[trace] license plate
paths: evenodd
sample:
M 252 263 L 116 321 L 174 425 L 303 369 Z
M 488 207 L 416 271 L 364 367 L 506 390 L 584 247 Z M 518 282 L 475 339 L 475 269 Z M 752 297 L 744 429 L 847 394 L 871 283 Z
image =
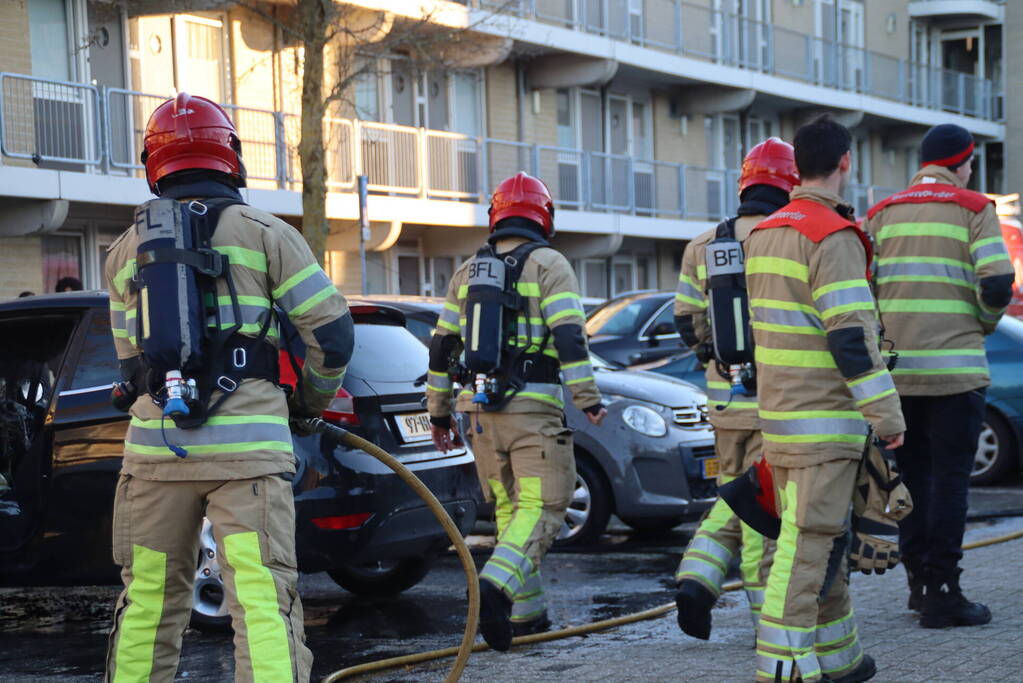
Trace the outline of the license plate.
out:
M 431 437 L 431 423 L 427 412 L 422 413 L 404 414 L 397 414 L 395 418 L 399 431 L 404 442 L 415 442 L 429 440 Z
M 719 473 L 719 460 L 715 457 L 701 459 L 701 465 L 704 479 L 713 479 L 718 477 Z

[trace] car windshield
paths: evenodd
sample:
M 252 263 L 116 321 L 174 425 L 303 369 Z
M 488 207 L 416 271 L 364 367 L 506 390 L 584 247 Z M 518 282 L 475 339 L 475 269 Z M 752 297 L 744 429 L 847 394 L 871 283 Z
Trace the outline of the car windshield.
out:
M 347 371 L 353 376 L 364 380 L 379 381 L 408 382 L 413 381 L 425 373 L 428 366 L 428 349 L 404 327 L 394 325 L 372 324 L 357 324 L 355 326 L 355 350 Z
M 618 370 L 622 369 L 621 366 L 615 364 L 590 351 L 590 361 L 593 368 L 599 370 Z
M 646 322 L 656 309 L 664 303 L 665 298 L 661 296 L 644 296 L 633 298 L 627 298 L 617 302 L 613 302 L 597 310 L 587 322 L 586 327 L 587 334 L 591 336 L 600 335 L 609 335 L 622 336 L 635 333 L 642 324 Z

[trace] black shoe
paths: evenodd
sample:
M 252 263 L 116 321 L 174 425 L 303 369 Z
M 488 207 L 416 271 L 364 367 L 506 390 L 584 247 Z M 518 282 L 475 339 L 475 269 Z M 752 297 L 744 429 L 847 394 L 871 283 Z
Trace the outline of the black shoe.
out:
M 512 625 L 510 619 L 512 601 L 496 586 L 486 579 L 479 579 L 480 593 L 480 621 L 479 626 L 480 632 L 484 639 L 491 648 L 498 651 L 506 651 L 511 647 L 512 633 Z
M 868 681 L 876 675 L 877 671 L 875 662 L 870 655 L 864 654 L 859 665 L 853 670 L 847 674 L 837 678 L 826 676 L 821 681 L 829 681 L 832 683 L 860 683 L 864 681 Z
M 697 581 L 692 579 L 683 579 L 679 584 L 675 599 L 677 607 L 677 618 L 680 629 L 689 636 L 708 641 L 711 631 L 711 611 L 718 599 L 710 591 Z
M 992 617 L 989 609 L 983 604 L 971 602 L 963 595 L 959 583 L 959 577 L 962 572 L 958 567 L 950 571 L 941 572 L 933 570 L 929 571 L 924 595 L 920 625 L 925 628 L 942 628 L 960 626 L 975 626 L 989 623 Z
M 908 601 L 907 608 L 913 611 L 920 612 L 923 606 L 924 580 L 922 566 L 918 559 L 903 556 L 902 562 L 906 571 L 910 595 Z
M 542 633 L 549 631 L 552 625 L 546 609 L 537 617 L 528 621 L 513 621 L 512 624 L 513 635 L 516 637 Z

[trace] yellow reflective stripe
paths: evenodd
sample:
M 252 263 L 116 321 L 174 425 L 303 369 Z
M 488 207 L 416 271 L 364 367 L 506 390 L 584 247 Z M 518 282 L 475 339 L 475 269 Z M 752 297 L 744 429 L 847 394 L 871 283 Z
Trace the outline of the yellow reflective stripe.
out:
M 675 297 L 677 301 L 687 303 L 699 309 L 706 309 L 708 305 L 706 301 L 697 299 L 680 293 L 676 293 Z
M 559 408 L 563 408 L 564 406 L 563 402 L 551 396 L 544 394 L 533 392 L 520 391 L 514 396 L 517 398 L 529 398 L 547 403 Z
M 269 308 L 271 304 L 270 300 L 262 296 L 246 295 L 238 295 L 237 297 L 239 305 L 263 306 L 264 307 Z M 219 296 L 217 301 L 219 305 L 231 305 L 233 302 L 231 296 Z
M 236 265 L 241 266 L 264 273 L 268 272 L 266 253 L 238 246 L 217 246 L 213 249 L 221 254 L 227 255 L 229 260 L 230 265 Z
M 973 265 L 969 262 L 943 257 L 935 257 L 915 256 L 913 257 L 886 257 L 877 259 L 877 266 L 903 264 L 915 264 L 920 263 L 938 265 L 946 265 L 973 271 L 974 269 Z
M 745 270 L 747 275 L 758 274 L 772 274 L 795 279 L 808 283 L 808 266 L 794 260 L 778 257 L 750 257 L 746 262 Z
M 951 239 L 965 243 L 969 241 L 969 232 L 967 227 L 952 224 L 937 222 L 916 222 L 912 223 L 895 223 L 883 226 L 878 234 L 878 242 L 895 237 L 939 237 Z
M 127 282 L 134 274 L 136 263 L 136 259 L 131 257 L 116 273 L 113 277 L 111 284 L 123 298 L 125 287 Z
M 822 336 L 826 336 L 826 331 L 820 328 L 804 326 L 790 325 L 753 321 L 751 324 L 753 329 L 788 334 L 800 334 Z
M 505 531 L 501 536 L 500 543 L 509 543 L 522 548 L 533 532 L 541 516 L 543 503 L 541 492 L 541 479 L 537 477 L 522 477 L 518 479 L 519 494 L 517 507 Z
M 523 282 L 521 281 L 516 283 L 516 286 L 518 293 L 524 296 L 529 296 L 537 298 L 541 296 L 540 288 L 538 283 L 530 282 Z
M 761 418 L 769 420 L 793 420 L 815 418 L 840 418 L 861 419 L 862 415 L 859 411 L 839 410 L 809 410 L 787 411 L 771 411 L 762 409 L 758 412 Z
M 277 415 L 258 415 L 228 416 L 216 415 L 207 419 L 204 424 L 209 426 L 228 425 L 265 424 L 267 423 L 288 426 L 288 418 Z M 130 425 L 145 429 L 160 429 L 162 419 L 151 419 L 147 420 L 135 417 L 131 417 Z M 172 423 L 169 427 L 173 427 Z
M 309 276 L 321 268 L 316 262 L 308 265 L 288 278 L 271 292 L 274 299 L 278 299 L 295 286 Z
M 821 312 L 821 318 L 826 320 L 838 315 L 851 311 L 864 311 L 873 312 L 875 307 L 873 302 L 852 302 L 831 307 Z
M 319 303 L 338 293 L 335 285 L 332 284 L 325 287 L 321 290 L 293 308 L 289 311 L 289 315 L 295 316 L 300 315 L 308 311 Z
M 797 482 L 789 480 L 780 492 L 781 528 L 765 593 L 762 614 L 778 620 L 784 619 L 788 588 L 790 583 L 795 562 L 796 547 L 799 534 L 796 521 L 797 495 Z
M 835 361 L 830 351 L 790 349 L 774 349 L 758 345 L 755 350 L 756 361 L 769 365 L 809 368 L 837 368 Z
M 773 308 L 783 310 L 801 311 L 815 317 L 819 317 L 818 311 L 814 306 L 800 303 L 795 301 L 760 298 L 754 298 L 750 300 L 750 307 L 758 307 Z
M 267 682 L 290 681 L 294 676 L 287 627 L 279 606 L 276 583 L 261 555 L 259 537 L 255 531 L 225 535 L 222 542 L 225 558 L 233 569 L 235 594 L 243 610 L 247 644 L 255 682 Z
M 706 280 L 706 264 L 697 264 L 696 271 L 697 269 L 697 278 L 701 280 Z
M 437 323 L 437 327 L 441 328 L 454 333 L 460 333 L 460 327 L 452 323 L 446 321 L 442 319 L 438 318 Z
M 975 264 L 978 268 L 995 261 L 1010 261 L 1010 256 L 1006 253 L 1001 253 L 999 254 L 994 254 L 977 260 Z
M 561 365 L 561 370 L 567 370 L 572 369 L 578 367 L 589 365 L 589 360 L 583 360 L 579 361 Z
M 959 300 L 921 299 L 886 299 L 879 300 L 879 308 L 882 313 L 931 313 L 977 315 L 977 308 L 975 304 Z
M 510 499 L 508 492 L 500 481 L 495 479 L 489 479 L 488 481 L 495 500 L 495 512 L 497 528 L 497 537 L 499 540 L 512 517 L 514 507 Z
M 970 245 L 970 252 L 972 253 L 988 245 L 995 244 L 1003 244 L 1003 236 L 996 236 L 982 239 L 976 241 Z
M 777 443 L 838 443 L 863 444 L 866 437 L 862 434 L 857 435 L 851 434 L 805 434 L 783 435 L 773 434 L 763 431 L 762 436 L 764 440 Z
M 117 338 L 128 339 L 129 337 L 127 329 L 117 328 L 112 328 L 112 337 Z
M 546 321 L 548 323 L 552 323 L 563 318 L 571 316 L 577 316 L 585 318 L 585 312 L 579 309 L 570 308 L 564 309 L 548 317 Z
M 687 284 L 692 287 L 698 291 L 701 290 L 701 285 L 688 275 L 682 271 L 679 278 L 680 282 Z
M 552 295 L 544 299 L 540 303 L 540 307 L 543 308 L 557 301 L 565 299 L 577 299 L 578 297 L 573 291 L 567 291 Z
M 109 307 L 111 311 L 116 311 L 121 312 L 126 311 L 126 304 L 122 302 L 118 302 L 111 300 L 109 302 Z
M 149 680 L 152 668 L 157 630 L 161 622 L 164 605 L 166 577 L 166 554 L 137 545 L 132 545 L 132 578 L 127 588 L 127 604 L 120 624 L 115 656 L 114 683 L 129 683 Z
M 860 278 L 858 279 L 846 280 L 833 282 L 813 290 L 812 296 L 815 300 L 826 294 L 834 291 L 859 287 L 868 287 L 867 280 Z
M 272 441 L 259 442 L 232 443 L 190 446 L 184 447 L 191 454 L 213 454 L 251 452 L 265 450 L 272 451 L 293 452 L 291 443 Z M 147 446 L 126 442 L 126 450 L 143 455 L 170 455 L 177 459 L 165 446 Z
M 443 306 L 446 309 L 455 313 L 460 313 L 460 308 L 456 305 L 449 302 L 445 302 Z

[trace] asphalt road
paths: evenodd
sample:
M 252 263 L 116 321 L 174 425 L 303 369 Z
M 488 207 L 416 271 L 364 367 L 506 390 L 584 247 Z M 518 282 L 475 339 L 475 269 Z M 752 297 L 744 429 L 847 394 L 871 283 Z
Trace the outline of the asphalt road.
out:
M 314 680 L 342 667 L 401 654 L 456 645 L 460 640 L 466 609 L 464 578 L 455 556 L 445 556 L 422 583 L 398 597 L 383 599 L 358 598 L 335 586 L 326 574 L 304 575 L 299 585 L 305 607 L 308 643 L 315 655 Z M 0 679 L 6 682 L 94 681 L 101 674 L 111 610 L 118 591 L 116 586 L 93 587 L 27 588 L 0 589 Z M 597 547 L 581 552 L 552 553 L 544 568 L 552 619 L 557 627 L 579 624 L 629 613 L 671 601 L 672 577 L 681 550 L 692 533 L 693 525 L 683 525 L 668 533 L 641 536 L 616 523 Z M 231 634 L 186 631 L 178 679 L 192 681 L 230 681 L 233 668 Z M 1018 483 L 1004 488 L 977 489 L 971 498 L 971 514 L 986 515 L 1023 508 L 1023 485 Z M 487 559 L 489 538 L 473 537 L 478 567 Z M 398 671 L 383 675 L 374 680 L 407 680 L 411 673 Z

